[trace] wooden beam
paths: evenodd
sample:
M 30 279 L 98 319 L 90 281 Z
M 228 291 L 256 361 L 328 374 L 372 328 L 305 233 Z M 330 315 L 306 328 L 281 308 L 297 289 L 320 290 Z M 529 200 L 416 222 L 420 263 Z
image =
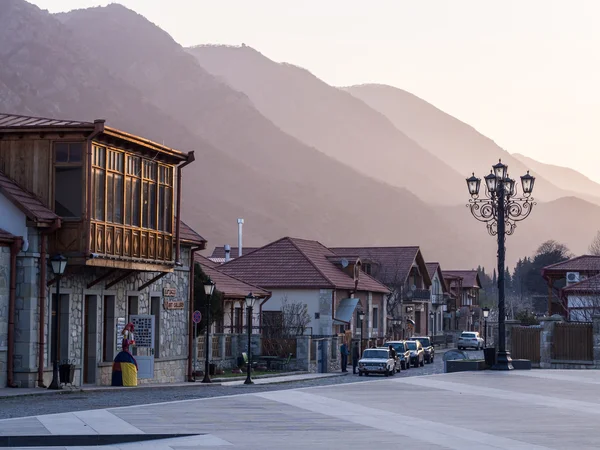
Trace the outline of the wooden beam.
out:
M 91 282 L 87 285 L 87 289 L 90 289 L 97 284 L 102 281 L 106 279 L 116 272 L 118 270 L 116 269 L 110 269 L 110 270 Z
M 120 269 L 139 271 L 160 272 L 173 272 L 174 267 L 162 264 L 142 262 L 126 261 L 114 259 L 100 258 L 92 258 L 85 261 L 86 266 L 102 267 Z
M 109 289 L 118 283 L 122 281 L 137 271 L 133 270 L 130 270 L 128 271 L 127 271 L 122 275 L 118 277 L 111 282 L 106 285 L 104 289 Z
M 138 291 L 142 291 L 144 289 L 157 281 L 163 277 L 168 274 L 168 272 L 164 272 L 159 274 L 150 280 L 143 284 L 138 288 Z

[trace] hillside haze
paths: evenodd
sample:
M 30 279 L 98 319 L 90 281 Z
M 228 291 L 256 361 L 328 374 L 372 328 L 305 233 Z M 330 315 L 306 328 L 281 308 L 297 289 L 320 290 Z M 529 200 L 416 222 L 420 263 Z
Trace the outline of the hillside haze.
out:
M 400 131 L 383 115 L 351 95 L 327 84 L 304 69 L 293 65 L 276 63 L 250 47 L 210 46 L 199 46 L 188 49 L 208 71 L 220 77 L 232 86 L 248 95 L 257 109 L 287 133 L 367 175 L 395 186 L 405 187 L 429 204 L 459 204 L 463 202 L 464 192 L 458 182 L 462 176 L 441 160 L 424 149 Z
M 70 56 L 70 71 L 77 73 L 80 65 L 88 72 L 101 74 L 92 78 L 99 92 L 112 89 L 110 96 L 94 98 L 94 117 L 107 117 L 111 125 L 134 131 L 180 149 L 198 151 L 196 162 L 184 170 L 184 218 L 215 246 L 236 240 L 236 217 L 246 218 L 245 237 L 246 245 L 260 245 L 285 235 L 317 239 L 329 245 L 411 244 L 417 241 L 448 264 L 469 265 L 477 249 L 457 252 L 468 247 L 454 226 L 408 191 L 394 187 L 362 174 L 288 135 L 257 111 L 247 97 L 208 73 L 167 34 L 136 13 L 118 5 L 76 11 L 55 17 L 22 2 L 53 33 L 65 33 L 79 48 L 65 44 L 61 51 Z M 68 100 L 59 91 L 53 101 L 65 116 L 88 119 L 85 103 Z M 54 37 L 48 34 L 43 43 L 36 40 L 36 33 L 22 33 L 27 45 L 51 47 Z M 85 83 L 71 77 L 64 85 L 74 91 L 83 90 Z M 127 101 L 112 101 L 112 96 L 122 99 L 128 93 Z M 23 61 L 23 65 L 35 66 L 36 61 Z M 48 112 L 36 108 L 36 115 Z M 445 233 L 437 232 L 442 223 Z
M 531 166 L 502 148 L 491 139 L 483 135 L 471 126 L 446 113 L 424 100 L 408 92 L 388 85 L 372 84 L 366 84 L 342 88 L 363 101 L 389 118 L 394 125 L 425 148 L 466 177 L 474 171 L 477 176 L 482 177 L 489 173 L 490 167 L 500 159 L 509 166 L 509 174 L 517 179 L 529 170 L 536 178 L 536 195 L 540 200 L 549 201 L 563 197 L 583 194 L 588 201 L 600 204 L 600 186 L 596 185 L 596 190 L 589 189 L 578 191 L 569 186 L 569 183 L 547 174 L 539 165 Z

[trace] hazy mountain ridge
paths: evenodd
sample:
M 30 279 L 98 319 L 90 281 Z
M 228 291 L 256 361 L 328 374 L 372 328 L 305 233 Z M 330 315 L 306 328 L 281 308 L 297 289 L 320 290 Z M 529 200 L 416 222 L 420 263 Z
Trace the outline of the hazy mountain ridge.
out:
M 61 114 L 38 107 L 34 113 L 91 120 L 96 117 L 107 117 L 111 124 L 185 150 L 197 150 L 196 162 L 184 170 L 183 218 L 216 246 L 236 239 L 236 217 L 246 218 L 245 241 L 250 245 L 260 245 L 286 234 L 320 240 L 331 245 L 386 243 L 407 244 L 422 240 L 431 253 L 437 248 L 440 259 L 466 265 L 472 258 L 466 251 L 457 257 L 462 238 L 452 225 L 409 192 L 366 177 L 282 132 L 257 111 L 247 97 L 209 74 L 169 36 L 139 15 L 119 5 L 107 7 L 76 11 L 59 15 L 60 21 L 38 9 L 36 13 L 45 22 L 42 26 L 69 34 L 82 50 L 66 45 L 60 50 L 72 60 L 67 66 L 74 72 L 86 67 L 85 78 L 92 79 L 98 92 L 109 91 L 105 96 L 77 102 L 52 90 L 53 100 Z M 71 76 L 64 84 L 73 92 L 83 90 L 84 82 Z M 33 45 L 40 45 L 30 33 L 23 38 Z M 445 234 L 433 233 L 439 223 L 444 223 Z M 39 70 L 49 71 L 50 62 L 43 62 Z M 44 41 L 50 47 L 54 39 L 50 34 Z M 28 68 L 36 66 L 37 61 L 24 61 Z M 407 210 L 411 211 L 412 220 L 403 220 Z M 445 240 L 450 240 L 451 244 L 441 247 Z
M 540 200 L 548 201 L 575 194 L 573 190 L 557 186 L 559 181 L 552 177 L 545 177 L 543 173 L 527 165 L 471 126 L 443 111 L 432 104 L 404 90 L 387 85 L 375 84 L 365 84 L 342 88 L 384 114 L 391 120 L 394 125 L 427 149 L 450 165 L 456 170 L 466 177 L 472 172 L 482 177 L 489 172 L 490 166 L 500 159 L 509 166 L 510 175 L 517 178 L 530 170 L 537 178 L 537 194 Z M 600 205 L 600 198 L 594 198 L 596 194 L 586 192 L 587 199 Z M 433 128 L 436 132 L 432 133 Z
M 206 238 L 211 246 L 234 242 L 236 235 L 236 217 L 246 218 L 245 241 L 249 246 L 261 245 L 285 235 L 317 239 L 330 246 L 367 245 L 421 245 L 427 257 L 440 260 L 446 267 L 469 268 L 482 264 L 489 265 L 495 254 L 495 240 L 487 235 L 484 226 L 473 219 L 465 207 L 431 208 L 409 192 L 365 176 L 284 132 L 255 108 L 257 92 L 252 95 L 231 88 L 226 76 L 219 80 L 182 49 L 170 36 L 139 15 L 119 5 L 72 12 L 55 17 L 21 0 L 6 0 L 0 8 L 0 111 L 83 120 L 106 118 L 110 124 L 186 151 L 196 150 L 196 162 L 184 170 L 184 219 Z M 576 198 L 539 205 L 511 238 L 508 263 L 532 251 L 547 234 L 566 242 L 574 252 L 583 251 L 595 233 L 590 231 L 600 219 L 600 209 Z M 463 175 L 451 169 L 442 174 L 443 188 L 452 187 L 463 206 L 467 199 Z M 366 107 L 377 126 L 394 127 L 382 114 L 344 92 L 343 108 Z M 414 191 L 430 190 L 429 178 L 419 178 L 409 186 Z M 310 72 L 287 64 L 284 69 L 304 80 Z M 321 115 L 331 110 L 327 102 L 316 102 Z M 321 138 L 350 140 L 348 136 L 333 133 Z M 293 109 L 296 95 L 280 105 Z M 347 131 L 344 123 L 333 128 Z M 375 146 L 367 148 L 372 156 Z M 393 136 L 405 136 L 396 130 Z
M 513 156 L 527 166 L 537 173 L 542 174 L 545 178 L 550 179 L 560 188 L 574 192 L 578 195 L 594 196 L 593 202 L 597 204 L 600 197 L 600 184 L 581 173 L 573 169 L 566 167 L 550 164 L 543 163 L 521 154 L 514 153 Z
M 457 204 L 462 202 L 463 193 L 458 186 L 448 184 L 443 180 L 452 173 L 459 177 L 452 168 L 394 127 L 387 117 L 353 96 L 327 84 L 305 69 L 291 64 L 276 63 L 251 47 L 213 46 L 196 46 L 188 49 L 208 71 L 227 80 L 231 86 L 246 93 L 258 110 L 283 130 L 291 135 L 365 174 L 393 185 L 407 188 L 420 198 L 430 203 Z M 419 185 L 426 185 L 427 189 L 414 189 Z

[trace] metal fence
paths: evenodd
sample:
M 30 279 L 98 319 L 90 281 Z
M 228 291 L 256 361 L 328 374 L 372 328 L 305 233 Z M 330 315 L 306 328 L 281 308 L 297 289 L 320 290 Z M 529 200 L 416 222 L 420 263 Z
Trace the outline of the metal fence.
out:
M 593 325 L 589 323 L 557 323 L 554 328 L 552 347 L 552 359 L 556 360 L 577 361 L 593 361 Z
M 527 359 L 534 363 L 540 363 L 540 343 L 541 327 L 513 326 L 511 332 L 511 356 L 516 359 Z
M 263 337 L 261 340 L 261 344 L 262 356 L 272 356 L 287 357 L 290 353 L 294 359 L 295 358 L 297 349 L 297 340 L 295 337 L 291 338 L 271 338 Z

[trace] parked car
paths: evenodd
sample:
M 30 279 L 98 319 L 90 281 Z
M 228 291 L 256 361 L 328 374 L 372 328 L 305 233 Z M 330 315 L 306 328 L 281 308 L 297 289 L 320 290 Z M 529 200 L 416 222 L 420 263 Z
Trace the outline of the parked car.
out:
M 384 347 L 389 347 L 391 344 L 397 354 L 400 365 L 401 370 L 405 370 L 410 368 L 410 352 L 406 346 L 404 341 L 390 341 L 385 343 Z
M 458 349 L 462 349 L 473 348 L 477 350 L 484 348 L 484 340 L 480 336 L 478 332 L 462 332 L 462 333 L 458 340 L 457 345 Z
M 424 351 L 422 346 L 420 342 L 416 340 L 410 340 L 406 341 L 406 345 L 410 353 L 410 364 L 414 367 L 424 366 Z
M 396 355 L 394 359 L 394 373 L 400 372 L 401 370 L 401 362 L 399 358 L 396 353 Z M 387 346 L 376 347 L 378 348 L 376 349 L 389 350 L 389 346 L 385 345 Z
M 413 340 L 416 340 L 420 342 L 423 347 L 425 357 L 425 361 L 428 363 L 433 363 L 435 354 L 435 350 L 433 346 L 429 337 L 413 337 Z
M 360 359 L 358 364 L 359 376 L 365 375 L 367 376 L 372 373 L 385 375 L 386 377 L 394 374 L 396 361 L 392 358 L 389 349 L 375 348 L 373 349 L 366 349 L 363 353 L 362 358 Z

